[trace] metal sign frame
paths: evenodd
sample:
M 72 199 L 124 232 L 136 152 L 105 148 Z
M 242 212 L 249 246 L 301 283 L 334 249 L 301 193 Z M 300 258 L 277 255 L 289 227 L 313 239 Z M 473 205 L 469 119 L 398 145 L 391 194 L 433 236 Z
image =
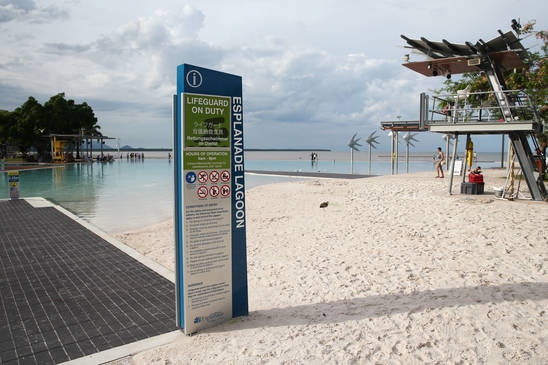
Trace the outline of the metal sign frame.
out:
M 225 322 L 231 318 L 248 314 L 245 196 L 242 77 L 187 64 L 177 66 L 177 93 L 174 97 L 174 163 L 175 210 L 176 290 L 177 324 L 187 334 Z

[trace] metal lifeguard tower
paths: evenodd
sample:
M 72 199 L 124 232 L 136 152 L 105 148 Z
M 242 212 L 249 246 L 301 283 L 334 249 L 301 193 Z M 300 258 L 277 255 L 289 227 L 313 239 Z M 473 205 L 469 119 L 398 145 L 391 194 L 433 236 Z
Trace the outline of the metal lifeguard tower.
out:
M 512 31 L 504 33 L 499 30 L 499 36 L 487 42 L 480 40 L 475 43 L 453 44 L 444 39 L 440 42 L 431 41 L 422 37 L 418 39 L 411 39 L 401 35 L 409 47 L 426 55 L 428 60 L 417 62 L 406 62 L 404 66 L 426 76 L 444 76 L 448 78 L 452 75 L 473 72 L 484 72 L 493 91 L 472 93 L 469 89 L 459 90 L 456 95 L 444 95 L 430 96 L 423 93 L 420 99 L 420 120 L 412 129 L 454 135 L 455 138 L 450 169 L 453 171 L 459 135 L 492 134 L 508 134 L 533 200 L 545 200 L 548 196 L 543 179 L 543 172 L 541 168 L 535 171 L 536 161 L 544 156 L 535 156 L 533 153 L 538 147 L 535 135 L 542 133 L 543 125 L 532 99 L 523 90 L 508 90 L 502 75 L 503 71 L 524 68 L 528 54 L 518 38 Z M 520 26 L 514 19 L 511 27 L 518 33 Z M 390 122 L 383 122 L 383 127 L 390 128 Z M 448 188 L 451 194 L 452 180 Z

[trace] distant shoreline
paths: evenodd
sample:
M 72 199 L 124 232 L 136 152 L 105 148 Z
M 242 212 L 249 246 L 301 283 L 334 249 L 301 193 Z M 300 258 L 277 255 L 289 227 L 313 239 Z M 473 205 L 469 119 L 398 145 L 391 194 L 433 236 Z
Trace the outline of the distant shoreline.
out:
M 101 150 L 102 149 L 94 149 L 90 151 L 93 152 L 102 152 L 100 151 L 106 152 L 104 151 L 113 152 L 123 152 L 148 151 L 164 151 L 168 152 L 174 150 L 171 148 L 120 148 L 120 149 L 108 147 L 107 149 L 106 147 Z
M 288 176 L 291 177 L 313 177 L 322 178 L 355 179 L 373 177 L 378 175 L 351 174 L 340 173 L 314 172 L 290 171 L 280 171 L 258 170 L 247 170 L 244 172 L 249 173 L 263 175 Z
M 326 152 L 330 152 L 333 150 L 329 149 L 307 149 L 309 148 L 301 149 L 275 149 L 273 148 L 269 149 L 251 148 L 247 148 L 243 150 L 245 151 L 254 152 L 292 152 L 315 151 Z
M 314 149 L 310 149 L 306 148 L 302 149 L 297 148 L 291 149 L 292 148 L 286 149 L 282 149 L 270 148 L 266 149 L 256 148 L 245 148 L 244 151 L 255 152 L 296 152 L 311 151 L 330 152 L 333 150 L 329 149 L 322 148 Z M 139 151 L 172 151 L 172 148 L 120 148 L 120 149 L 109 147 L 104 147 L 102 151 L 130 152 Z M 101 149 L 93 149 L 92 152 L 100 152 Z

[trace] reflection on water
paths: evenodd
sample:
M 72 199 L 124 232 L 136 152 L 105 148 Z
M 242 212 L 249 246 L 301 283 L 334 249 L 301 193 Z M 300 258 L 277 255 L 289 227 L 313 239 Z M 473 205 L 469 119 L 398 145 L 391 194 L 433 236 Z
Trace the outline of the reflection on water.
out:
M 108 232 L 137 228 L 146 225 L 163 221 L 172 217 L 173 201 L 172 164 L 166 160 L 127 161 L 122 159 L 111 163 L 86 163 L 68 164 L 63 167 L 33 170 L 20 170 L 20 197 L 43 197 L 52 201 L 102 229 Z M 7 179 L 7 174 L 3 173 L 0 179 L 0 198 L 9 198 Z
M 47 183 L 48 179 L 40 174 L 33 176 L 22 171 L 21 181 L 24 181 L 25 193 L 28 186 L 29 193 L 24 196 L 43 196 L 49 199 L 82 217 L 90 217 L 95 215 L 96 205 L 101 193 L 102 184 L 99 183 L 101 179 L 96 180 L 94 176 L 102 174 L 104 167 L 100 164 L 75 164 L 60 168 L 51 169 L 51 188 L 47 190 Z M 38 186 L 44 190 L 40 192 L 33 191 Z M 47 168 L 39 171 L 47 172 Z M 95 179 L 98 183 L 92 183 Z

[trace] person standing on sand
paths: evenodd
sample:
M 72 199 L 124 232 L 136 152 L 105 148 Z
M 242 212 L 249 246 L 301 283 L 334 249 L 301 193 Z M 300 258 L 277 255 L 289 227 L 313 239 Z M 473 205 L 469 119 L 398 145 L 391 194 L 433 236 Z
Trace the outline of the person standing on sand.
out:
M 437 174 L 436 178 L 444 178 L 444 174 L 442 164 L 445 159 L 444 154 L 441 147 L 438 147 L 437 150 L 436 169 Z

